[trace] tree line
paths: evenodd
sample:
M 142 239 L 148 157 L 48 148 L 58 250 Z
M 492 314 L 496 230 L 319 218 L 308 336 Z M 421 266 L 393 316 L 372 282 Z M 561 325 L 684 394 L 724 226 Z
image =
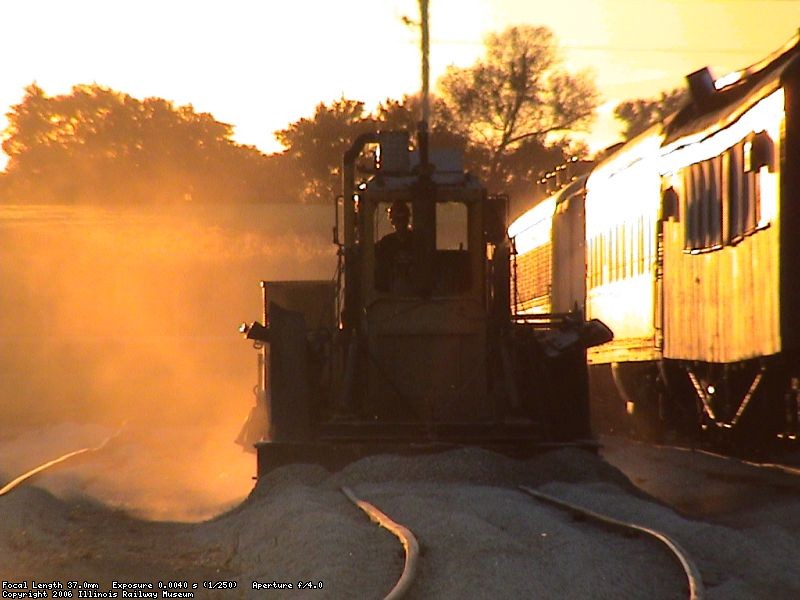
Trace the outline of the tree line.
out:
M 211 115 L 158 98 L 140 99 L 96 84 L 74 86 L 69 94 L 49 96 L 35 83 L 27 87 L 22 101 L 11 108 L 2 146 L 8 157 L 6 171 L 0 175 L 0 203 L 110 203 L 135 204 L 178 202 L 220 203 L 251 202 L 328 202 L 339 190 L 341 155 L 359 133 L 380 129 L 415 129 L 420 112 L 418 96 L 386 100 L 370 113 L 361 101 L 343 98 L 317 106 L 312 116 L 300 119 L 275 134 L 286 150 L 267 156 L 256 148 L 234 142 L 232 126 L 218 121 Z M 481 178 L 490 190 L 524 196 L 541 173 L 569 157 L 586 158 L 588 150 L 577 134 L 589 127 L 600 98 L 590 73 L 569 73 L 560 62 L 555 35 L 547 27 L 517 26 L 486 38 L 484 55 L 469 67 L 449 67 L 439 81 L 432 101 L 431 144 L 462 149 L 467 169 Z M 659 101 L 637 100 L 618 107 L 617 117 L 627 123 L 629 135 L 659 116 Z
M 32 84 L 26 88 L 22 101 L 10 110 L 3 148 L 8 156 L 6 171 L 0 179 L 0 197 L 8 203 L 117 203 L 134 204 L 182 201 L 215 202 L 256 202 L 264 200 L 264 190 L 272 188 L 280 195 L 291 193 L 291 186 L 281 187 L 281 166 L 289 162 L 288 157 L 266 157 L 254 147 L 239 145 L 232 140 L 232 126 L 216 121 L 210 114 L 197 112 L 190 106 L 175 106 L 167 100 L 156 98 L 141 100 L 96 84 L 74 86 L 70 94 L 48 97 L 39 86 Z

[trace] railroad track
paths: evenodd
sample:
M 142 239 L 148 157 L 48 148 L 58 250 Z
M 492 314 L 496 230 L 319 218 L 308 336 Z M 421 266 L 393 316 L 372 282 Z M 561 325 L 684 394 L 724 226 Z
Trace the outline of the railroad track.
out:
M 653 444 L 654 447 L 672 449 L 687 452 L 697 453 L 719 459 L 733 462 L 751 467 L 779 472 L 791 475 L 800 476 L 800 467 L 796 462 L 764 461 L 750 460 L 723 453 L 701 448 L 696 448 L 686 445 L 677 445 Z
M 602 448 L 607 442 L 618 443 L 622 442 L 655 448 L 673 450 L 703 455 L 760 469 L 800 476 L 800 451 L 792 453 L 771 453 L 769 458 L 759 459 L 753 456 L 747 458 L 729 453 L 725 453 L 723 449 L 695 443 L 688 439 L 682 439 L 673 443 L 661 443 L 650 440 L 637 438 L 632 436 L 613 434 L 601 434 L 599 443 Z
M 405 555 L 404 568 L 396 584 L 385 597 L 385 600 L 397 600 L 404 597 L 410 590 L 416 576 L 419 553 L 419 545 L 415 536 L 408 528 L 394 521 L 374 505 L 358 498 L 349 488 L 343 486 L 342 490 L 349 500 L 369 516 L 372 521 L 385 528 L 398 538 L 403 546 Z
M 86 447 L 73 451 L 68 452 L 62 455 L 37 466 L 16 477 L 1 487 L 0 488 L 0 497 L 6 495 L 25 482 L 32 479 L 45 471 L 50 470 L 71 460 L 79 456 L 98 452 L 107 447 L 110 442 L 120 435 L 126 425 L 124 425 L 96 446 Z
M 610 535 L 621 535 L 627 538 L 634 536 L 643 536 L 655 540 L 669 550 L 671 559 L 680 566 L 684 573 L 688 592 L 686 597 L 690 600 L 704 600 L 704 588 L 699 571 L 686 551 L 673 539 L 664 533 L 643 525 L 614 518 L 560 499 L 529 487 L 521 486 L 516 490 L 530 497 L 532 502 L 537 501 L 565 511 L 575 518 L 588 520 L 606 531 L 615 531 Z M 351 488 L 343 487 L 342 491 L 348 499 L 365 513 L 373 521 L 393 533 L 403 546 L 405 554 L 404 566 L 395 585 L 386 595 L 386 599 L 396 600 L 404 597 L 414 591 L 416 574 L 420 571 L 420 545 L 415 535 L 408 526 L 394 520 L 376 505 L 358 497 Z
M 793 462 L 769 461 L 758 461 L 682 444 L 661 444 L 617 436 L 603 436 L 601 454 L 623 471 L 628 472 L 625 461 L 614 458 L 625 452 L 625 446 L 636 447 L 635 454 L 642 460 L 652 460 L 653 456 L 660 455 L 662 461 L 667 462 L 675 468 L 692 469 L 704 473 L 710 478 L 763 487 L 770 487 L 800 490 L 800 467 Z

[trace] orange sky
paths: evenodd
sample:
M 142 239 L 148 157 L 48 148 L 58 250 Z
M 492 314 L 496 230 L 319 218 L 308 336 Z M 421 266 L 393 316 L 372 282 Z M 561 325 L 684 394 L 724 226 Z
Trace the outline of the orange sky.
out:
M 236 139 L 270 152 L 279 149 L 272 133 L 311 112 L 316 104 L 343 96 L 366 101 L 369 109 L 385 97 L 397 97 L 420 88 L 416 32 L 401 23 L 401 16 L 418 17 L 417 0 L 296 0 L 289 2 L 246 0 L 141 0 L 137 2 L 97 0 L 29 0 L 4 5 L 0 44 L 5 58 L 0 83 L 1 112 L 21 98 L 24 86 L 35 80 L 50 95 L 68 91 L 73 84 L 96 82 L 139 97 L 159 96 L 206 111 L 235 126 Z M 518 23 L 544 24 L 556 31 L 568 67 L 593 69 L 608 114 L 613 104 L 627 98 L 653 95 L 681 84 L 685 75 L 708 64 L 717 75 L 754 63 L 792 37 L 800 25 L 800 0 L 572 0 L 561 2 L 538 0 L 431 0 L 432 70 L 434 78 L 449 64 L 469 65 L 481 53 L 484 34 Z M 593 131 L 592 145 L 599 148 L 616 140 L 612 121 L 600 118 Z

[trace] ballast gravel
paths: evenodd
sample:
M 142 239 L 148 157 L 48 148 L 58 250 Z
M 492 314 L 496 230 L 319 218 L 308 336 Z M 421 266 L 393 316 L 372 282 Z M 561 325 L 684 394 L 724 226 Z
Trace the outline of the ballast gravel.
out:
M 4 580 L 93 578 L 104 587 L 115 581 L 139 582 L 159 578 L 181 578 L 198 584 L 194 598 L 384 598 L 400 576 L 404 562 L 403 548 L 394 536 L 374 524 L 340 492 L 343 485 L 413 531 L 420 544 L 420 563 L 409 598 L 675 599 L 688 597 L 687 579 L 675 558 L 660 544 L 646 537 L 626 535 L 572 516 L 523 493 L 517 486 L 525 485 L 592 510 L 660 530 L 677 541 L 698 565 L 709 599 L 727 600 L 800 598 L 800 550 L 795 532 L 767 519 L 751 525 L 734 527 L 682 515 L 636 488 L 622 472 L 591 452 L 567 448 L 544 453 L 528 460 L 516 460 L 482 450 L 464 449 L 418 457 L 374 456 L 359 461 L 334 474 L 314 465 L 292 465 L 265 475 L 242 502 L 211 519 L 182 523 L 136 519 L 107 500 L 102 504 L 85 495 L 65 495 L 63 489 L 48 490 L 45 476 L 0 498 L 0 574 Z M 9 440 L 0 441 L 0 474 L 10 477 L 3 464 L 3 451 L 14 447 Z M 235 589 L 206 589 L 205 582 L 235 582 Z

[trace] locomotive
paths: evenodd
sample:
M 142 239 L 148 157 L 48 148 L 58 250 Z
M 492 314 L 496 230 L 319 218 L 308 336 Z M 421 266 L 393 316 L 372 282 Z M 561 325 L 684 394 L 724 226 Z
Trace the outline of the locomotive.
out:
M 264 320 L 241 325 L 241 332 L 258 347 L 258 381 L 255 405 L 238 441 L 243 445 L 256 447 L 258 476 L 286 463 L 312 462 L 334 470 L 366 454 L 432 452 L 464 445 L 481 446 L 516 456 L 528 455 L 550 444 L 593 445 L 589 423 L 586 347 L 611 339 L 611 333 L 600 321 L 586 321 L 580 311 L 570 310 L 533 317 L 511 313 L 511 261 L 506 219 L 508 198 L 490 195 L 478 180 L 464 171 L 457 153 L 429 149 L 424 120 L 413 150 L 409 133 L 393 131 L 362 134 L 342 156 L 342 194 L 338 197 L 333 242 L 338 246 L 339 270 L 333 281 L 262 281 Z M 390 234 L 386 217 L 389 210 L 399 231 Z M 385 249 L 397 245 L 393 257 Z
M 531 313 L 559 310 L 574 303 L 589 318 L 599 318 L 614 331 L 614 340 L 588 350 L 592 396 L 592 419 L 598 431 L 625 431 L 656 440 L 673 434 L 705 439 L 736 449 L 763 450 L 778 442 L 797 446 L 800 399 L 800 222 L 800 36 L 757 64 L 715 81 L 706 67 L 688 76 L 689 100 L 678 111 L 602 157 L 585 177 L 577 178 L 516 220 L 509 230 L 517 249 L 517 311 Z
M 338 248 L 338 269 L 333 281 L 262 281 L 263 322 L 243 323 L 239 330 L 259 348 L 256 404 L 236 441 L 256 450 L 258 477 L 286 463 L 310 462 L 335 470 L 358 458 L 369 454 L 435 452 L 463 445 L 476 445 L 521 457 L 550 444 L 574 444 L 593 447 L 589 418 L 586 348 L 612 339 L 612 332 L 599 320 L 586 321 L 580 309 L 534 316 L 519 315 L 511 311 L 511 255 L 507 229 L 508 197 L 490 195 L 482 183 L 463 169 L 458 151 L 431 148 L 428 132 L 430 110 L 428 4 L 423 0 L 420 4 L 422 109 L 414 148 L 408 131 L 378 131 L 359 135 L 341 157 L 342 193 L 337 199 L 333 242 Z M 395 232 L 387 231 L 387 213 Z

